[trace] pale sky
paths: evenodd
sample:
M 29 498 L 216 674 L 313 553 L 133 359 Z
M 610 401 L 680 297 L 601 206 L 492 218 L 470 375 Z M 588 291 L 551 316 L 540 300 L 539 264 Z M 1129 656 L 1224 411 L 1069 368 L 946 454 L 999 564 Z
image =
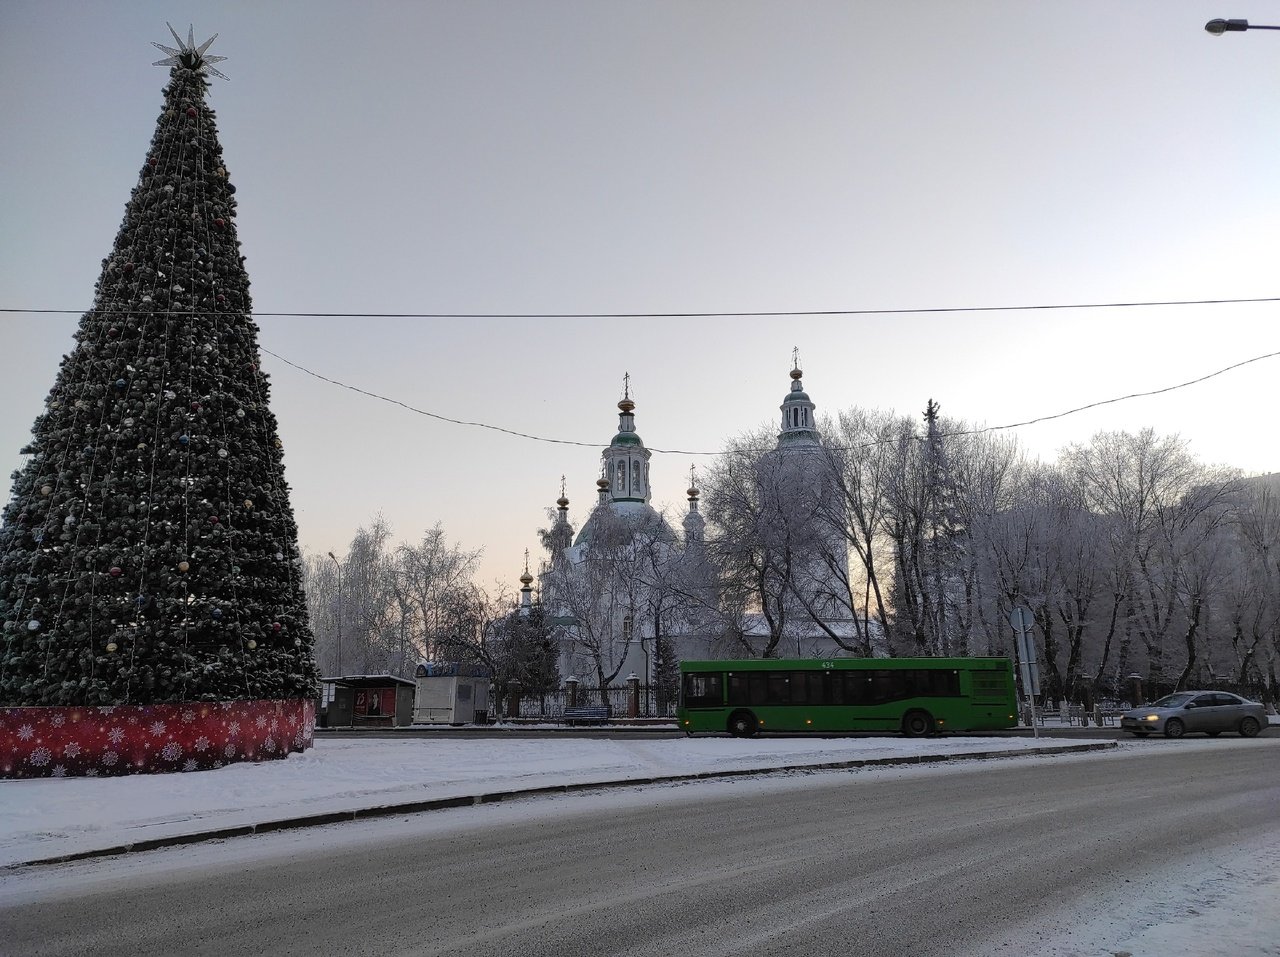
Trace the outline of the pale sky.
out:
M 228 58 L 211 89 L 256 310 L 264 312 L 449 313 L 659 313 L 895 309 L 1280 297 L 1273 258 L 1280 243 L 1280 31 L 1208 36 L 1202 24 L 1217 16 L 1280 24 L 1274 4 L 1159 2 L 633 2 L 102 2 L 4 0 L 0 15 L 0 308 L 77 310 L 57 317 L 0 313 L 0 474 L 12 471 L 109 252 L 160 112 L 166 20 Z M 1279 303 L 1112 309 L 793 318 L 481 319 L 260 318 L 262 346 L 318 373 L 444 416 L 582 443 L 554 445 L 435 421 L 311 378 L 266 355 L 303 549 L 342 553 L 355 528 L 379 511 L 406 540 L 440 520 L 451 538 L 485 551 L 481 582 L 513 586 L 565 475 L 576 525 L 593 503 L 600 451 L 615 431 L 623 373 L 631 373 L 638 431 L 650 448 L 718 452 L 730 436 L 776 418 L 795 345 L 819 415 L 858 405 L 917 415 L 932 396 L 949 416 L 994 426 L 1176 384 L 1280 348 Z M 1274 414 L 1279 356 L 1170 394 L 1120 403 L 1015 431 L 1025 448 L 1044 459 L 1102 429 L 1180 433 L 1200 458 L 1258 473 L 1280 470 Z M 682 514 L 689 466 L 707 457 L 654 454 L 655 504 Z

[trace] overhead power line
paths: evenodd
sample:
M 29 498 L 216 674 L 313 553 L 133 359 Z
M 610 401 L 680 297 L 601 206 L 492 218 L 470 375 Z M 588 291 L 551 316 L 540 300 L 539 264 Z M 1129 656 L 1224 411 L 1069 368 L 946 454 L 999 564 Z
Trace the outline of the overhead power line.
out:
M 458 419 L 421 409 L 404 402 L 323 375 L 292 361 L 273 351 L 260 346 L 261 351 L 312 377 L 347 390 L 398 406 L 408 411 L 441 421 L 462 426 L 484 429 L 543 443 L 594 448 L 599 448 L 602 443 L 553 438 L 514 430 L 486 423 Z M 1009 424 L 940 433 L 944 436 L 976 435 L 1028 426 L 1065 417 L 1095 408 L 1133 399 L 1163 394 L 1198 384 L 1250 364 L 1280 356 L 1280 350 L 1252 357 L 1190 380 L 1150 391 L 1138 392 L 1093 402 L 1061 412 Z M 647 447 L 654 453 L 705 456 L 722 454 L 718 451 L 703 451 Z M 856 448 L 867 448 L 880 443 L 871 441 Z
M 1019 305 L 807 310 L 662 312 L 508 313 L 424 312 L 300 312 L 268 311 L 250 313 L 257 318 L 379 318 L 402 319 L 573 319 L 812 317 L 821 317 L 1034 311 L 1272 303 L 1280 302 L 1280 297 L 1118 302 L 1050 303 Z M 91 311 L 101 315 L 134 314 L 139 310 L 122 309 L 112 310 L 0 308 L 0 313 L 78 315 Z M 194 316 L 227 314 L 187 310 L 149 311 L 147 315 L 173 315 Z

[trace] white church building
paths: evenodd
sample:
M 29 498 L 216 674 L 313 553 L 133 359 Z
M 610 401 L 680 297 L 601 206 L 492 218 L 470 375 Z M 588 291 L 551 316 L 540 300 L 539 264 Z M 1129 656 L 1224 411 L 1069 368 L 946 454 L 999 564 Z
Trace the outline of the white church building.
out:
M 586 687 L 617 685 L 634 673 L 645 686 L 651 684 L 662 653 L 677 660 L 750 657 L 760 654 L 772 632 L 770 624 L 759 610 L 727 614 L 718 601 L 716 569 L 706 539 L 706 523 L 699 510 L 700 492 L 692 478 L 679 534 L 651 504 L 651 453 L 635 429 L 635 403 L 625 385 L 616 433 L 602 452 L 596 502 L 581 528 L 574 532 L 563 487 L 551 527 L 542 533 L 548 556 L 538 577 L 540 598 L 558 644 L 561 679 L 573 675 Z M 832 634 L 850 643 L 855 632 L 846 601 L 837 600 L 842 591 L 847 597 L 848 565 L 845 543 L 827 539 L 820 555 L 804 556 L 792 577 L 793 605 L 774 652 L 777 657 L 847 656 Z M 819 481 L 821 441 L 814 416 L 815 406 L 804 389 L 797 361 L 783 402 L 776 448 L 762 457 L 763 467 L 778 470 L 798 487 L 786 491 L 811 500 L 824 492 Z M 534 578 L 522 575 L 521 605 L 531 607 Z

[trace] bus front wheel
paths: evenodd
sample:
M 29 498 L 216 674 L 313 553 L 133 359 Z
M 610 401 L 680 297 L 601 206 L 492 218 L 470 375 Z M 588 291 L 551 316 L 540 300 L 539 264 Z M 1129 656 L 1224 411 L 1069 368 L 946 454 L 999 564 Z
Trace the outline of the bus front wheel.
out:
M 752 713 L 745 711 L 736 711 L 729 718 L 727 727 L 730 734 L 737 737 L 752 737 L 756 732 L 757 726 L 755 717 Z
M 901 729 L 904 735 L 910 737 L 926 736 L 934 731 L 934 724 L 931 715 L 924 711 L 915 710 L 909 712 L 903 717 Z

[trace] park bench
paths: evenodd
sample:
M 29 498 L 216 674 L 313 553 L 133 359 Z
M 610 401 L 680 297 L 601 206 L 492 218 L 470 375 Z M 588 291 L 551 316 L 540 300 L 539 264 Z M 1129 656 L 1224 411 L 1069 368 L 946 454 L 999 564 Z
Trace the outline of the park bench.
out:
M 608 707 L 602 706 L 585 706 L 581 707 L 569 707 L 564 710 L 563 722 L 571 726 L 579 723 L 588 724 L 600 724 L 608 722 L 610 716 Z

